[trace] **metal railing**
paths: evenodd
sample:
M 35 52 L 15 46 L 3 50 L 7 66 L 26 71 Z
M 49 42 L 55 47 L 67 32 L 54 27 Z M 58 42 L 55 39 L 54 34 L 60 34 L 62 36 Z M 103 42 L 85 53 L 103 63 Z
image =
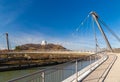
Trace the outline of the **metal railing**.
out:
M 102 58 L 97 61 L 89 65 L 83 69 L 79 71 L 75 74 L 72 75 L 68 78 L 62 81 L 63 82 L 79 82 L 80 81 L 81 82 L 82 78 L 83 79 L 90 73 L 95 69 L 107 59 L 108 57 L 109 56 L 105 55 L 101 57 Z M 77 77 L 76 75 L 77 73 Z
M 77 59 L 78 60 L 74 60 L 70 62 L 65 63 L 61 65 L 54 66 L 47 69 L 42 70 L 35 72 L 31 74 L 26 75 L 21 77 L 10 80 L 7 82 L 60 82 L 74 74 L 78 71 L 79 71 L 87 66 L 97 60 L 96 58 L 98 58 L 98 56 L 93 54 L 81 60 Z

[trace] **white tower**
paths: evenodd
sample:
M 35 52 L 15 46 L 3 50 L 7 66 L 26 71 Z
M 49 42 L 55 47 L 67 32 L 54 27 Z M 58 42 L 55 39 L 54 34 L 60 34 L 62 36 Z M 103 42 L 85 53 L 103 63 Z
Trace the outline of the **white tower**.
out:
M 46 45 L 47 43 L 47 41 L 43 40 L 41 43 L 41 45 Z

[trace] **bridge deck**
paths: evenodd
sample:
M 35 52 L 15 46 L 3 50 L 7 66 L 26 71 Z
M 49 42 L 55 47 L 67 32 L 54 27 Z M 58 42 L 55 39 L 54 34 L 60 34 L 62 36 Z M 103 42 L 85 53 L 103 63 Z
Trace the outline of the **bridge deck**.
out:
M 102 64 L 91 73 L 84 79 L 83 80 L 82 82 L 102 82 L 102 81 L 107 73 L 108 69 L 113 61 L 113 59 L 114 61 L 116 56 L 114 55 L 109 55 L 108 59 Z M 110 80 L 109 82 L 111 82 Z
M 117 59 L 113 66 L 112 67 L 112 68 L 109 73 L 105 80 L 105 82 L 120 82 L 120 54 L 117 53 L 116 56 L 117 54 Z

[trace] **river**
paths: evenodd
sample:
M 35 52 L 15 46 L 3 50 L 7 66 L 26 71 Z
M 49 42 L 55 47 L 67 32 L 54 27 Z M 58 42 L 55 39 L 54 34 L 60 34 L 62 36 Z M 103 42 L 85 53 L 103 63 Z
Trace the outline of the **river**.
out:
M 15 78 L 28 74 L 38 71 L 42 69 L 48 68 L 52 66 L 47 66 L 49 67 L 39 67 L 27 69 L 21 70 L 10 71 L 0 72 L 0 82 L 6 82 L 11 79 Z M 67 69 L 65 70 L 64 71 L 65 74 L 64 77 L 61 78 L 64 79 L 68 77 L 68 76 L 71 75 L 71 72 L 67 70 L 69 69 L 72 69 L 72 73 L 76 72 L 75 71 L 75 62 L 74 64 L 70 64 L 65 66 L 64 69 Z M 80 62 L 78 62 L 78 71 L 89 65 L 91 63 L 88 61 L 82 61 L 82 63 Z M 51 82 L 56 82 L 56 80 L 54 81 Z M 91 61 L 94 62 L 94 60 Z M 57 82 L 60 82 L 58 80 Z M 49 80 L 49 82 L 50 82 L 50 81 Z

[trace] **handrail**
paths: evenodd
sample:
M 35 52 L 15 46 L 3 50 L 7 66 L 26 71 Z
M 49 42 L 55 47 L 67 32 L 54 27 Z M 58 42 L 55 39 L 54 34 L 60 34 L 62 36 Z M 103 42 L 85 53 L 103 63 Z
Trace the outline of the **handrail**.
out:
M 27 78 L 28 78 L 35 75 L 40 74 L 42 75 L 43 71 L 45 74 L 45 71 L 50 70 L 57 69 L 55 70 L 59 69 L 59 70 L 63 67 L 67 65 L 69 65 L 77 60 L 72 60 L 72 61 L 59 65 L 47 68 L 48 69 L 43 69 L 39 71 L 29 74 L 23 76 L 13 79 L 12 79 L 7 82 L 15 82 L 22 79 Z M 96 54 L 92 54 L 88 56 L 88 57 L 91 56 L 95 55 Z M 40 77 L 42 77 L 41 75 Z M 86 57 L 86 58 L 87 58 L 87 57 Z
M 102 58 L 92 64 L 88 66 L 82 70 L 78 72 L 78 81 L 80 81 L 90 73 L 95 69 L 106 60 L 107 60 L 108 56 L 106 55 L 105 54 Z M 63 82 L 74 82 L 76 79 L 76 74 L 73 75 L 62 81 Z

